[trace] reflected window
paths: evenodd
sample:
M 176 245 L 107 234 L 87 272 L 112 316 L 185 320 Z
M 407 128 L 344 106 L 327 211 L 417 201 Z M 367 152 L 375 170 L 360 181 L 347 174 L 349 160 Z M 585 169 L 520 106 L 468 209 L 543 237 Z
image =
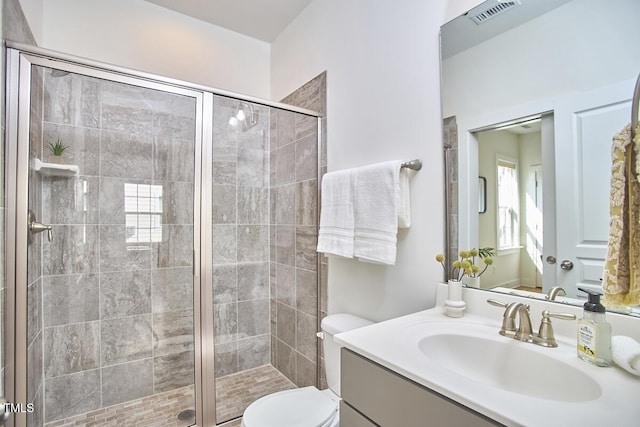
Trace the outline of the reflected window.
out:
M 510 160 L 499 158 L 497 164 L 498 224 L 498 249 L 501 250 L 515 248 L 519 246 L 519 200 L 518 177 L 517 162 Z
M 158 185 L 124 183 L 124 200 L 126 224 L 126 243 L 143 243 L 160 242 L 162 239 L 162 186 Z

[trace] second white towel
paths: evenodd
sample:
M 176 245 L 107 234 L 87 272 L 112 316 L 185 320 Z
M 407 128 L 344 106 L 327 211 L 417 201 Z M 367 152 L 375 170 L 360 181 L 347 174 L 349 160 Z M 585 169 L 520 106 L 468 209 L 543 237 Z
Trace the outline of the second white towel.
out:
M 406 227 L 411 223 L 408 214 L 408 199 L 408 189 L 402 192 L 400 186 L 401 161 L 391 161 L 363 167 L 356 169 L 354 180 L 354 256 L 363 261 L 391 265 L 395 265 L 396 255 L 397 231 L 399 224 L 398 217 L 402 217 L 402 225 Z
M 353 189 L 354 174 L 353 169 L 339 171 L 325 174 L 322 181 L 322 193 L 320 222 L 317 251 L 325 254 L 336 255 L 348 258 L 353 258 L 354 250 L 354 222 Z
M 613 336 L 611 343 L 612 356 L 615 363 L 622 368 L 632 374 L 640 376 L 640 343 L 628 336 Z

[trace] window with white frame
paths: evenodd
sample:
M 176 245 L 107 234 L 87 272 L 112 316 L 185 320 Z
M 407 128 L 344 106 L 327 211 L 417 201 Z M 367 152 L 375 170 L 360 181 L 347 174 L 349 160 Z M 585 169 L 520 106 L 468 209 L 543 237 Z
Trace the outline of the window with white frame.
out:
M 517 248 L 520 244 L 519 234 L 520 234 L 518 173 L 517 162 L 511 159 L 497 158 L 497 195 L 498 215 L 497 219 L 498 241 L 498 250 L 503 250 Z
M 124 183 L 124 199 L 126 226 L 126 243 L 143 243 L 160 242 L 162 239 L 162 186 L 156 185 Z

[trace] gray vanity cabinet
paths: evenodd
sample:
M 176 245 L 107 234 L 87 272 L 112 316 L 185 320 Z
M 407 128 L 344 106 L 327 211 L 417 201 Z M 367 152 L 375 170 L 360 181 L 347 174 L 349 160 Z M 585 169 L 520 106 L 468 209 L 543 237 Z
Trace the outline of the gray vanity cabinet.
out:
M 390 427 L 441 426 L 445 427 L 495 426 L 500 424 L 462 405 L 424 387 L 344 347 L 341 351 L 341 416 L 340 427 L 366 427 L 375 426 Z

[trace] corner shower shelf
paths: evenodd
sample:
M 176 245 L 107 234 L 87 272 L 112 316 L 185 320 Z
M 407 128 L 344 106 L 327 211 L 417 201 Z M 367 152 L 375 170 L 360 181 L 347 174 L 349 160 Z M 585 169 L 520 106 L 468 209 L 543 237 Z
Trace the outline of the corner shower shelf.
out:
M 34 158 L 32 162 L 32 168 L 36 171 L 43 175 L 52 176 L 64 177 L 68 177 L 75 176 L 79 174 L 79 167 L 76 165 L 62 164 L 50 163 L 42 162 L 40 159 Z

